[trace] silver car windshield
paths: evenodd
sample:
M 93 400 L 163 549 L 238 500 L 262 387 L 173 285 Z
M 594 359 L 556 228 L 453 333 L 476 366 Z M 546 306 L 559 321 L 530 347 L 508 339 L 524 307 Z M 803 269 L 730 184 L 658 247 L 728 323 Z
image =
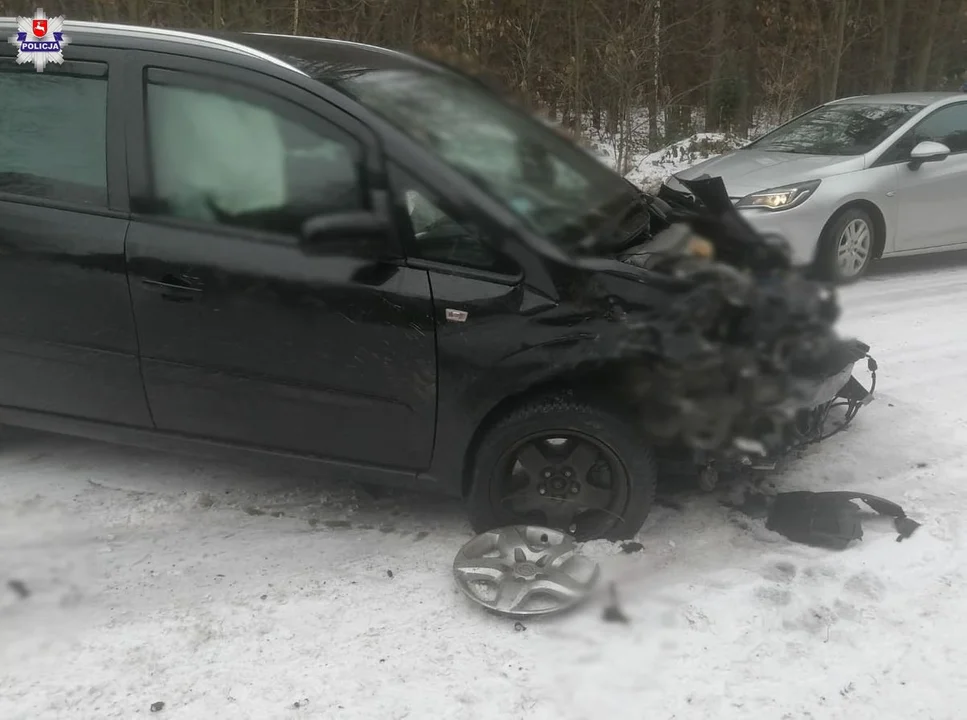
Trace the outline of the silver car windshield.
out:
M 759 150 L 819 155 L 860 155 L 872 150 L 920 110 L 923 105 L 891 103 L 874 104 L 856 103 L 843 103 L 819 107 L 765 135 L 746 147 Z
M 341 79 L 333 85 L 377 113 L 484 189 L 538 232 L 570 248 L 634 200 L 633 186 L 554 130 L 475 83 L 458 76 L 407 69 L 370 70 Z

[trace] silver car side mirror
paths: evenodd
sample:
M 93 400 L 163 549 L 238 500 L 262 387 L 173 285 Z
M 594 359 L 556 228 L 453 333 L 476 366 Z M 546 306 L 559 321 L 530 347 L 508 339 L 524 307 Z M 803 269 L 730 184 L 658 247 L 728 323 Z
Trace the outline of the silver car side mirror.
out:
M 911 169 L 916 170 L 923 164 L 927 162 L 936 162 L 941 161 L 947 158 L 951 151 L 947 146 L 941 143 L 933 141 L 922 141 L 915 146 L 911 151 L 909 165 Z

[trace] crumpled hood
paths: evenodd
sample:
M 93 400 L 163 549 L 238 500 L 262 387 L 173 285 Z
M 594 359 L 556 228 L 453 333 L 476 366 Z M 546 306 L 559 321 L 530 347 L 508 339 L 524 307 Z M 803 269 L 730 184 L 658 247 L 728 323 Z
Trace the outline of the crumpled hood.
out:
M 839 310 L 834 291 L 793 268 L 786 247 L 762 238 L 733 206 L 719 177 L 687 182 L 686 190 L 698 201 L 660 211 L 672 223 L 653 238 L 611 260 L 596 258 L 583 261 L 577 270 L 588 273 L 562 284 L 574 289 L 575 307 L 586 307 L 585 318 L 596 317 L 594 342 L 574 347 L 569 363 L 605 366 L 617 386 L 642 409 L 641 426 L 652 441 L 719 453 L 744 452 L 753 447 L 767 456 L 787 446 L 789 425 L 799 413 L 831 399 L 826 385 L 851 373 L 853 363 L 870 349 L 864 344 L 841 338 L 834 329 Z M 699 253 L 683 252 L 696 236 L 712 246 Z M 556 320 L 577 327 L 577 318 Z
M 681 172 L 676 173 L 674 177 L 690 180 L 706 174 L 721 177 L 731 198 L 739 198 L 751 193 L 798 182 L 811 180 L 863 169 L 865 161 L 863 156 L 823 156 L 744 149 L 708 159 Z

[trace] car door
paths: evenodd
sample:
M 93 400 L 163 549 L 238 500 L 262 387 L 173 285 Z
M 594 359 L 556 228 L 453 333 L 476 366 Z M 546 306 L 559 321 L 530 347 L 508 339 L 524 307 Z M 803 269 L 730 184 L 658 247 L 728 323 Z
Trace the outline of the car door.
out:
M 520 351 L 530 342 L 539 343 L 544 339 L 530 322 L 529 314 L 553 303 L 525 284 L 525 272 L 518 262 L 499 248 L 498 237 L 508 235 L 470 200 L 434 183 L 424 172 L 405 170 L 394 162 L 389 169 L 410 267 L 425 268 L 429 273 L 437 325 L 439 407 L 438 426 L 446 429 L 447 437 L 471 437 L 480 419 L 468 411 L 486 403 L 479 395 L 496 387 L 507 393 L 513 379 L 503 375 L 508 354 Z M 462 467 L 465 445 L 438 441 L 433 459 L 436 467 Z M 528 341 L 515 344 L 522 337 Z
M 303 218 L 370 207 L 382 191 L 379 150 L 368 130 L 315 95 L 267 75 L 216 63 L 141 53 L 128 93 L 139 100 L 136 122 L 129 123 L 133 217 L 127 245 L 129 279 L 140 344 L 145 387 L 155 423 L 161 430 L 366 464 L 415 469 L 427 466 L 432 451 L 436 406 L 436 355 L 431 297 L 427 271 L 405 267 L 390 235 L 380 239 L 383 262 L 374 263 L 370 244 L 339 242 L 308 255 L 300 245 L 298 230 Z
M 897 150 L 901 155 L 898 178 L 897 197 L 898 214 L 895 247 L 897 251 L 920 250 L 967 242 L 967 222 L 961 208 L 967 193 L 967 101 L 941 107 L 922 120 L 897 143 Z M 952 153 L 943 160 L 925 163 L 914 169 L 907 164 L 910 150 L 925 139 L 945 144 Z
M 0 118 L 0 388 L 0 406 L 134 426 L 151 426 L 138 366 L 137 341 L 124 267 L 124 241 L 128 225 L 126 184 L 117 53 L 74 46 L 63 65 L 48 64 L 41 74 L 30 64 L 16 65 L 9 46 L 0 51 L 0 92 L 4 105 Z

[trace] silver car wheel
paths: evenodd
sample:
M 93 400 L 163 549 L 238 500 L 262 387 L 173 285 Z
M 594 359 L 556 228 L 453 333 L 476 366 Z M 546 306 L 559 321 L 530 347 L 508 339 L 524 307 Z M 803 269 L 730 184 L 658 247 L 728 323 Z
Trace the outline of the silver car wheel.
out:
M 844 228 L 837 243 L 837 263 L 839 271 L 844 278 L 851 278 L 856 276 L 863 270 L 870 258 L 872 246 L 872 235 L 871 228 L 865 220 L 858 218 L 851 220 Z

